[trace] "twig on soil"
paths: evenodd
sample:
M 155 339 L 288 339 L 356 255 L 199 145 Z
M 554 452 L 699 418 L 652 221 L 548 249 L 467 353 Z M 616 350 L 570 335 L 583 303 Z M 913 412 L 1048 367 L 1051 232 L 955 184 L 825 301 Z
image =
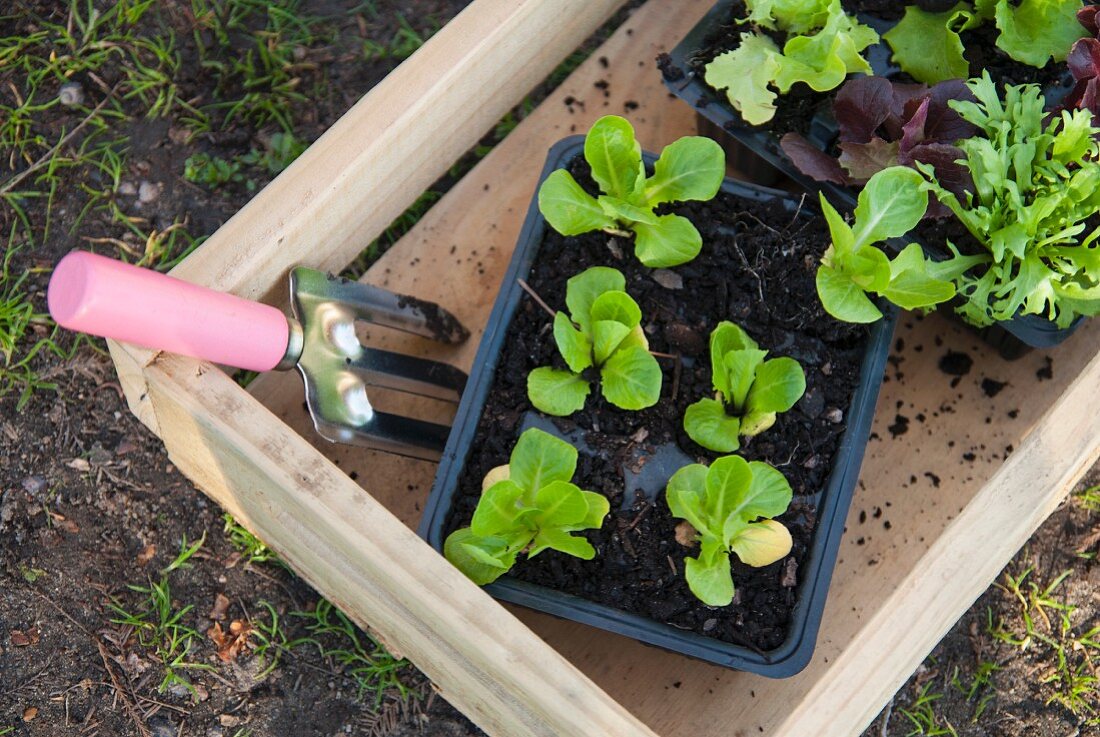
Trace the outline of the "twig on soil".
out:
M 882 722 L 880 728 L 880 737 L 887 737 L 888 729 L 891 716 L 894 705 L 894 698 L 891 698 L 884 711 Z
M 529 294 L 552 318 L 556 316 L 556 312 L 529 286 L 525 280 L 517 278 L 517 282 L 523 290 Z
M 65 145 L 96 116 L 113 97 L 118 85 L 116 84 L 98 105 L 78 124 L 45 154 L 23 171 L 16 175 L 0 188 L 0 196 L 9 192 L 32 173 L 46 165 L 61 149 Z
M 117 695 L 121 697 L 125 709 L 137 728 L 139 733 L 143 737 L 151 737 L 151 733 L 138 714 L 131 697 L 123 687 L 114 671 L 110 666 L 106 647 L 99 638 L 92 636 L 99 652 L 105 669 L 109 675 Z

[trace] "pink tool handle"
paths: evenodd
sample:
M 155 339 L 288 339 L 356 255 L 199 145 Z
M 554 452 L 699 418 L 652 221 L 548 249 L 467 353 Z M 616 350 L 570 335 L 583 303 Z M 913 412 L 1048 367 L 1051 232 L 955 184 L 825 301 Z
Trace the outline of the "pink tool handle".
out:
M 276 308 L 196 285 L 153 271 L 126 264 L 96 254 L 76 251 L 65 256 L 55 268 L 48 287 L 48 306 L 53 319 L 65 328 L 147 347 L 204 359 L 220 364 L 257 371 L 271 370 L 283 359 L 289 340 L 289 327 L 286 317 Z

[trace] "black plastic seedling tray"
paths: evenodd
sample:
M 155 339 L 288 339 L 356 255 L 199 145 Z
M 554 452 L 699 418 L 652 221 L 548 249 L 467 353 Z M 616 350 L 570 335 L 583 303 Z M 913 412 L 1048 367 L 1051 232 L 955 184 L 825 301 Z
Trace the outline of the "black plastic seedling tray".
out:
M 855 206 L 859 190 L 827 182 L 819 182 L 803 174 L 785 154 L 779 144 L 779 137 L 770 130 L 751 126 L 745 123 L 723 94 L 717 93 L 695 74 L 691 62 L 708 38 L 728 17 L 735 0 L 719 0 L 669 54 L 670 64 L 663 67 L 665 85 L 678 97 L 695 109 L 699 117 L 711 123 L 704 134 L 718 137 L 723 133 L 735 141 L 734 146 L 724 146 L 733 165 L 755 179 L 770 183 L 777 181 L 773 171 L 783 174 L 809 191 L 820 191 L 842 211 L 851 211 Z M 1068 328 L 1060 329 L 1053 322 L 1038 315 L 1020 315 L 1014 319 L 985 328 L 972 328 L 982 340 L 998 350 L 1003 358 L 1010 360 L 1026 355 L 1033 348 L 1045 349 L 1058 345 L 1070 336 L 1084 320 L 1080 318 Z M 824 152 L 831 148 L 839 132 L 830 110 L 819 110 L 815 114 L 804 136 L 813 145 Z M 901 71 L 890 62 L 891 49 L 882 41 L 866 50 L 866 57 L 876 75 L 888 77 Z M 1068 71 L 1062 84 L 1049 86 L 1043 90 L 1049 103 L 1059 100 L 1072 88 L 1073 81 Z M 894 245 L 899 248 L 915 240 L 931 255 L 948 256 L 946 249 L 922 242 L 916 238 L 895 239 Z M 859 19 L 882 34 L 893 24 L 862 14 Z
M 869 436 L 874 409 L 892 339 L 897 313 L 887 310 L 886 317 L 872 327 L 861 367 L 859 386 L 844 414 L 848 422 L 825 487 L 816 494 L 817 520 L 800 573 L 796 602 L 786 642 L 774 650 L 763 652 L 724 642 L 506 576 L 486 587 L 493 597 L 622 635 L 715 664 L 777 678 L 794 675 L 805 667 L 812 655 L 843 528 Z M 518 280 L 526 278 L 536 260 L 546 227 L 536 201 L 532 201 L 515 251 L 485 331 L 418 531 L 437 551 L 442 551 L 448 517 L 504 347 L 507 330 L 524 296 Z M 781 199 L 792 214 L 799 210 L 801 197 L 727 178 L 721 189 L 736 196 L 761 201 Z M 540 182 L 556 169 L 564 167 L 583 152 L 583 137 L 575 136 L 559 142 L 550 151 Z M 663 477 L 636 480 L 647 492 L 661 488 L 679 465 L 675 445 L 656 452 L 664 461 L 646 465 L 661 469 Z M 528 422 L 552 431 L 552 425 L 528 418 Z M 651 165 L 656 157 L 646 154 L 646 162 Z M 801 203 L 803 216 L 809 208 Z

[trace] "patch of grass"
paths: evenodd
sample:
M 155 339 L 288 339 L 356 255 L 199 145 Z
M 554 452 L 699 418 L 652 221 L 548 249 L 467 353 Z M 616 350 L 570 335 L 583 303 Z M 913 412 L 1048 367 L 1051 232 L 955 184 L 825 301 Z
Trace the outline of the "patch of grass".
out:
M 129 585 L 130 590 L 143 596 L 136 610 L 132 612 L 124 608 L 121 602 L 114 600 L 108 606 L 118 617 L 111 619 L 113 623 L 133 628 L 142 647 L 152 651 L 152 656 L 162 664 L 165 674 L 158 688 L 162 692 L 175 683 L 181 685 L 194 694 L 195 690 L 182 671 L 189 670 L 214 670 L 211 665 L 188 660 L 202 638 L 198 632 L 184 623 L 184 618 L 195 606 L 189 605 L 179 608 L 173 603 L 168 574 L 163 574 L 159 582 L 150 581 L 148 586 Z
M 996 696 L 996 691 L 992 678 L 993 674 L 1002 669 L 995 662 L 983 660 L 978 663 L 974 672 L 967 683 L 960 678 L 960 669 L 956 666 L 951 681 L 952 685 L 964 696 L 968 702 L 975 702 L 974 711 L 971 722 L 976 724 L 985 712 L 988 706 Z
M 417 31 L 402 14 L 397 13 L 398 29 L 387 44 L 369 39 L 363 40 L 363 53 L 366 61 L 377 61 L 384 60 L 403 61 L 417 51 L 438 29 L 438 25 L 433 24 L 424 35 Z
M 957 732 L 950 722 L 936 714 L 933 705 L 942 698 L 943 694 L 931 692 L 931 682 L 921 688 L 916 698 L 908 709 L 904 708 L 899 709 L 900 713 L 912 723 L 912 728 L 907 737 L 940 737 L 947 735 L 958 737 Z
M 253 149 L 248 153 L 229 160 L 202 152 L 194 154 L 186 160 L 183 176 L 186 180 L 209 188 L 213 188 L 228 184 L 241 184 L 250 192 L 256 190 L 257 182 L 243 173 L 244 167 L 255 167 L 272 176 L 276 175 L 286 168 L 308 147 L 307 143 L 296 138 L 293 133 L 280 132 L 271 136 L 269 143 L 262 151 Z
M 408 699 L 413 693 L 402 679 L 402 672 L 407 666 L 407 661 L 393 657 L 375 640 L 361 631 L 329 601 L 322 599 L 312 611 L 292 612 L 291 616 L 302 620 L 310 635 L 290 641 L 285 647 L 292 648 L 311 644 L 322 658 L 330 661 L 357 686 L 357 698 L 372 702 L 375 709 L 379 708 L 386 693 L 395 689 L 402 699 Z
M 269 602 L 261 600 L 258 604 L 266 609 L 267 615 L 267 620 L 258 617 L 251 619 L 252 635 L 256 642 L 253 648 L 253 654 L 261 661 L 261 671 L 256 678 L 262 679 L 271 673 L 278 665 L 284 653 L 289 652 L 290 644 L 277 611 Z
M 246 563 L 270 563 L 286 568 L 285 563 L 266 544 L 235 520 L 231 514 L 223 513 L 224 531 L 231 545 L 239 552 Z
M 181 544 L 179 552 L 173 561 L 161 571 L 162 575 L 166 575 L 176 570 L 193 567 L 190 560 L 201 548 L 205 542 L 206 535 L 205 530 L 201 537 L 189 546 L 186 534 L 184 534 Z
M 1082 508 L 1091 512 L 1100 512 L 1100 484 L 1098 484 L 1078 491 L 1073 494 L 1074 501 Z

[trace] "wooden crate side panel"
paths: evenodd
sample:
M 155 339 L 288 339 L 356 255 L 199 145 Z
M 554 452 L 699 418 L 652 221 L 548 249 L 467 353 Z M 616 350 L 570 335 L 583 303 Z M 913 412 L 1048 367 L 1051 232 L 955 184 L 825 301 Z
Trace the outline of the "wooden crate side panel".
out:
M 199 487 L 263 538 L 323 594 L 418 665 L 454 703 L 490 734 L 511 737 L 573 737 L 584 734 L 650 737 L 654 734 L 435 552 L 301 438 L 286 431 L 267 411 L 219 371 L 179 357 L 163 356 L 144 370 L 150 398 L 170 459 Z
M 179 278 L 251 298 L 285 302 L 285 278 L 289 268 L 302 264 L 324 270 L 340 270 L 489 130 L 492 125 L 610 16 L 623 0 L 476 0 L 374 88 L 286 170 L 171 273 Z

